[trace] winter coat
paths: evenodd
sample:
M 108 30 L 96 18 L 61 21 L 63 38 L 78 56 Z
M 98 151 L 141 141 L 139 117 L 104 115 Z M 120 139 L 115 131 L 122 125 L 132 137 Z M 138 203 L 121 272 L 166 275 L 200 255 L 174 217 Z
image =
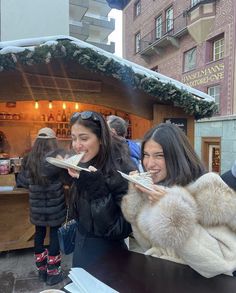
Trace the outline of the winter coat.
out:
M 140 172 L 144 171 L 143 170 L 141 164 L 141 149 L 139 144 L 134 141 L 127 139 L 126 141 L 128 145 L 131 158 Z
M 231 170 L 228 171 L 221 175 L 221 177 L 226 184 L 230 187 L 236 191 L 236 161 L 235 161 L 231 169 Z
M 18 187 L 23 187 L 29 190 L 30 218 L 31 223 L 37 226 L 48 226 L 52 227 L 59 226 L 65 221 L 66 209 L 64 191 L 63 185 L 58 177 L 54 177 L 48 178 L 49 182 L 47 185 L 42 185 L 32 184 L 32 182 L 28 171 L 23 167 L 17 177 L 17 183 L 16 181 Z
M 236 192 L 232 189 L 221 179 L 219 175 L 212 173 L 207 173 L 199 178 L 194 182 L 185 187 L 175 186 L 167 189 L 167 194 L 153 205 L 149 203 L 147 196 L 138 191 L 131 185 L 127 194 L 123 197 L 122 204 L 122 210 L 126 219 L 132 224 L 133 232 L 136 239 L 144 249 L 148 249 L 147 254 L 189 265 L 200 274 L 206 277 L 212 277 L 222 273 L 230 275 L 236 270 Z
M 73 179 L 73 193 L 69 196 L 72 201 L 73 205 L 71 206 L 74 217 L 78 222 L 78 228 L 72 266 L 75 267 L 79 266 L 86 269 L 90 263 L 94 262 L 104 253 L 108 250 L 115 248 L 125 248 L 124 239 L 132 232 L 131 225 L 125 220 L 120 207 L 122 196 L 128 192 L 128 183 L 115 169 L 111 176 L 104 174 L 100 169 L 95 172 L 81 171 L 78 179 Z M 64 174 L 64 180 L 67 180 L 68 175 L 67 171 L 53 166 L 45 162 L 44 167 L 44 173 L 48 175 L 52 174 L 56 175 L 59 172 Z M 128 160 L 125 164 L 119 167 L 122 172 L 128 173 L 134 169 L 132 162 Z M 55 153 L 50 155 L 55 157 Z M 88 165 L 92 165 L 91 161 Z

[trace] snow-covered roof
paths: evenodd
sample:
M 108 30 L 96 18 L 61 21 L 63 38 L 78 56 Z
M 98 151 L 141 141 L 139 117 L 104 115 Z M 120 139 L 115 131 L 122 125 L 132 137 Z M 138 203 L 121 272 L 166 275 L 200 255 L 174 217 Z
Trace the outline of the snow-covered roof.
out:
M 75 59 L 77 54 L 83 54 L 83 52 L 77 50 L 90 49 L 92 54 L 96 54 L 97 58 L 99 56 L 102 58 L 103 64 L 99 64 L 97 70 L 109 76 L 109 72 L 106 66 L 108 62 L 112 62 L 122 70 L 119 71 L 126 71 L 126 76 L 130 74 L 141 79 L 141 83 L 145 83 L 145 88 L 140 88 L 143 90 L 147 92 L 151 95 L 155 96 L 155 91 L 153 91 L 153 87 L 155 87 L 155 81 L 157 82 L 160 89 L 160 82 L 164 90 L 167 86 L 170 92 L 173 93 L 173 97 L 169 96 L 165 99 L 159 96 L 160 100 L 172 101 L 175 106 L 185 108 L 184 106 L 181 106 L 181 101 L 177 101 L 178 94 L 173 91 L 174 89 L 179 90 L 178 92 L 190 94 L 189 99 L 195 99 L 196 107 L 196 112 L 200 102 L 204 102 L 205 107 L 211 107 L 210 112 L 203 114 L 195 115 L 194 110 L 192 114 L 199 118 L 211 116 L 215 110 L 213 112 L 214 104 L 214 98 L 205 93 L 184 84 L 178 81 L 134 63 L 123 58 L 117 56 L 104 50 L 85 42 L 69 36 L 60 35 L 58 36 L 53 36 L 37 38 L 25 39 L 4 42 L 0 42 L 0 71 L 10 69 L 4 65 L 4 56 L 11 56 L 14 62 L 14 63 L 21 62 L 20 55 L 21 57 L 22 52 L 33 52 L 25 57 L 31 58 L 31 62 L 25 63 L 29 65 L 35 64 L 32 60 L 34 54 L 36 54 L 36 50 L 41 47 L 48 48 L 57 46 L 60 42 L 69 42 L 73 47 L 74 52 L 73 56 Z M 118 79 L 125 79 L 114 72 L 110 72 L 112 76 Z M 47 55 L 47 62 L 50 62 L 50 59 L 53 58 L 51 50 Z M 148 81 L 152 86 L 152 90 L 146 89 Z M 137 84 L 132 86 L 139 88 L 142 86 L 136 81 Z M 89 70 L 89 64 L 85 67 Z M 64 43 L 64 48 L 66 51 L 65 44 L 67 43 Z M 80 61 L 76 60 L 79 64 Z

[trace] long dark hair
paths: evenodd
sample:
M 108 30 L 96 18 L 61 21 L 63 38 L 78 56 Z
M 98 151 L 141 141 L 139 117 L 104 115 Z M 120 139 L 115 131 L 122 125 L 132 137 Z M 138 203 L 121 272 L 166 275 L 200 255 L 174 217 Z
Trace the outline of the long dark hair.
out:
M 192 181 L 198 178 L 206 172 L 204 166 L 191 145 L 187 137 L 181 129 L 177 126 L 173 124 L 169 123 L 162 123 L 156 126 L 155 126 L 145 134 L 144 139 L 142 143 L 141 150 L 141 159 L 143 163 L 144 152 L 144 148 L 147 141 L 152 140 L 161 145 L 163 149 L 165 160 L 167 172 L 167 176 L 162 183 L 168 186 L 177 185 L 185 186 Z
M 124 143 L 112 136 L 109 128 L 106 121 L 103 116 L 99 113 L 94 111 L 86 111 L 81 113 L 77 112 L 72 115 L 70 122 L 71 126 L 78 124 L 83 126 L 91 130 L 97 137 L 100 141 L 100 148 L 98 153 L 96 157 L 93 162 L 93 166 L 107 174 L 118 169 L 120 169 L 120 165 L 125 162 L 127 162 L 127 158 L 129 158 L 128 151 L 124 144 Z
M 48 178 L 42 175 L 41 166 L 42 163 L 45 158 L 45 155 L 49 152 L 54 150 L 58 148 L 58 144 L 56 138 L 46 138 L 48 139 L 42 138 L 37 138 L 34 143 L 32 149 L 28 155 L 26 166 L 28 170 L 30 178 L 31 178 L 32 184 L 45 185 L 49 184 L 48 183 Z

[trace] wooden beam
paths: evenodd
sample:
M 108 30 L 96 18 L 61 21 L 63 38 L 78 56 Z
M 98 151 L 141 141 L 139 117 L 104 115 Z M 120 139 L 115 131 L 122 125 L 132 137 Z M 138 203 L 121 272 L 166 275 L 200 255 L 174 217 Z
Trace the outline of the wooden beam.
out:
M 101 91 L 101 82 L 99 81 L 95 81 L 79 79 L 64 77 L 51 76 L 49 75 L 30 74 L 26 73 L 28 74 L 24 74 L 24 80 L 23 87 L 28 87 L 35 88 L 50 89 L 68 91 L 73 91 L 81 92 L 79 91 L 88 92 L 95 92 L 100 93 Z

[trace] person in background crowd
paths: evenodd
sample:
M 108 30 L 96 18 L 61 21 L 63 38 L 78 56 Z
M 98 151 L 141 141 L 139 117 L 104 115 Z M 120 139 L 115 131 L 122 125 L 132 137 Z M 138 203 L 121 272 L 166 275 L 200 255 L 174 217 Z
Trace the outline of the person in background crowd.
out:
M 118 248 L 127 249 L 124 240 L 131 232 L 131 226 L 124 218 L 120 207 L 121 199 L 128 189 L 128 184 L 126 180 L 121 177 L 117 170 L 128 173 L 135 168 L 123 144 L 116 138 L 111 136 L 109 129 L 106 122 L 101 114 L 93 111 L 75 112 L 70 119 L 71 125 L 72 147 L 77 154 L 84 153 L 82 158 L 78 165 L 84 168 L 88 168 L 91 172 L 83 170 L 79 172 L 72 169 L 68 169 L 70 177 L 73 181 L 73 186 L 70 200 L 71 214 L 78 223 L 78 227 L 75 244 L 72 267 L 81 267 L 85 269 L 90 265 L 99 265 L 98 260 L 106 251 Z M 56 167 L 45 162 L 45 171 L 48 174 L 57 174 L 64 171 Z M 63 157 L 56 152 L 49 155 L 59 158 Z
M 141 156 L 141 152 L 140 145 L 135 142 L 135 141 L 128 139 L 126 139 L 127 133 L 127 128 L 128 126 L 126 121 L 122 118 L 118 116 L 114 115 L 111 115 L 107 117 L 107 122 L 110 129 L 113 134 L 117 136 L 124 142 L 128 144 L 129 149 L 131 157 L 135 164 L 139 170 L 140 171 L 142 171 L 142 168 L 140 162 Z
M 229 170 L 223 174 L 222 173 L 221 177 L 223 180 L 228 186 L 236 191 L 236 161 L 235 161 L 231 169 L 232 170 Z
M 42 128 L 39 131 L 31 151 L 27 155 L 23 160 L 23 162 L 21 170 L 17 177 L 17 186 L 29 189 L 30 213 L 30 217 L 31 223 L 35 225 L 34 247 L 35 255 L 35 260 L 39 275 L 40 280 L 46 281 L 47 285 L 53 285 L 59 282 L 64 278 L 61 269 L 61 257 L 57 233 L 58 229 L 65 220 L 66 213 L 66 209 L 63 185 L 61 181 L 57 176 L 47 177 L 43 175 L 41 165 L 47 153 L 53 150 L 58 149 L 58 145 L 55 133 L 51 128 Z M 50 228 L 50 244 L 48 250 L 44 247 L 44 242 L 46 234 L 46 229 L 48 225 Z
M 147 250 L 146 254 L 187 264 L 200 274 L 206 277 L 212 277 L 223 273 L 233 276 L 236 269 L 236 192 L 231 188 L 215 173 L 205 173 L 204 167 L 197 156 L 184 133 L 178 126 L 167 123 L 162 123 L 149 130 L 144 137 L 142 148 L 142 163 L 145 170 L 149 172 L 153 181 L 152 192 L 138 185 L 130 184 L 129 190 L 122 200 L 122 210 L 126 219 L 132 224 L 133 234 L 143 248 Z M 236 171 L 233 166 L 232 172 Z
M 6 136 L 4 132 L 2 131 L 0 131 L 0 154 L 5 154 L 9 156 L 10 149 L 10 145 L 9 144 Z

